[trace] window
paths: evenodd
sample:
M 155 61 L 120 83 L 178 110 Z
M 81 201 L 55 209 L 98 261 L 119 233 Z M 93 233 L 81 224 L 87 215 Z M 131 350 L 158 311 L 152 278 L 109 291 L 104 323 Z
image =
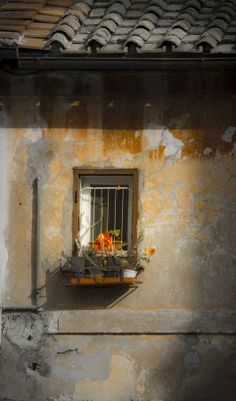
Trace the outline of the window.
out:
M 138 185 L 137 186 L 138 176 L 137 170 L 133 169 L 128 170 L 120 169 L 115 170 L 95 169 L 80 169 L 76 168 L 74 171 L 74 199 L 73 222 L 73 239 L 75 239 L 79 233 L 80 242 L 84 246 L 88 245 L 93 246 L 99 233 L 107 231 L 114 233 L 118 233 L 117 242 L 121 244 L 123 249 L 130 249 L 136 240 Z

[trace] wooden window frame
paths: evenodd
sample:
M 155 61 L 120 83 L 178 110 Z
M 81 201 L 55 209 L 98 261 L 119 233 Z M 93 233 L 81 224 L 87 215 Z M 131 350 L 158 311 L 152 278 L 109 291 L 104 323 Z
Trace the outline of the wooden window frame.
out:
M 137 232 L 138 210 L 138 169 L 105 169 L 101 168 L 99 169 L 75 167 L 73 170 L 73 203 L 72 226 L 73 252 L 75 255 L 76 251 L 74 244 L 79 230 L 80 224 L 80 205 L 79 196 L 81 187 L 80 182 L 80 176 L 84 175 L 99 176 L 110 176 L 115 175 L 128 176 L 132 176 L 133 182 L 133 196 L 132 219 L 131 242 L 131 246 L 134 246 L 137 240 Z

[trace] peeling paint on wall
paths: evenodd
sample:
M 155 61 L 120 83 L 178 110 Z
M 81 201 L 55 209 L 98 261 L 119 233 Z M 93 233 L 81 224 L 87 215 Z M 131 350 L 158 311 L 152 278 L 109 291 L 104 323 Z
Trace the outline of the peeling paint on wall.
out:
M 145 149 L 146 151 L 157 148 L 161 146 L 164 147 L 164 157 L 170 157 L 178 159 L 181 157 L 181 153 L 184 146 L 184 143 L 180 140 L 174 137 L 172 133 L 170 132 L 168 128 L 157 126 L 151 123 L 148 128 L 144 130 L 144 135 L 148 142 Z
M 231 143 L 233 138 L 233 136 L 236 132 L 236 127 L 228 127 L 224 134 L 221 137 L 224 142 Z

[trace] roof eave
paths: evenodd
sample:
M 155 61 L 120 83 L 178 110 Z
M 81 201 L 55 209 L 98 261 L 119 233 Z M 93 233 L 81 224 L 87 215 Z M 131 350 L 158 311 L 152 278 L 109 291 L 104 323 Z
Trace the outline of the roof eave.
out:
M 83 70 L 88 69 L 93 70 L 130 69 L 141 70 L 156 69 L 197 68 L 201 69 L 210 68 L 218 68 L 235 67 L 236 63 L 236 54 L 220 54 L 202 53 L 198 54 L 186 53 L 165 53 L 151 54 L 145 53 L 134 55 L 106 55 L 102 54 L 92 55 L 68 55 L 58 54 L 54 55 L 48 52 L 23 50 L 19 52 L 19 48 L 0 48 L 0 62 L 7 61 L 11 63 L 11 61 L 17 61 L 17 67 L 22 70 L 30 69 L 45 70 L 49 69 L 56 70 L 68 70 L 75 69 Z

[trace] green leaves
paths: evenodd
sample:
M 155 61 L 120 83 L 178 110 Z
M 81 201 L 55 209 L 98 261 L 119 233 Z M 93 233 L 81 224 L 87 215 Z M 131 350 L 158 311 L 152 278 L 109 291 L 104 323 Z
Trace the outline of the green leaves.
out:
M 121 234 L 121 230 L 119 229 L 113 229 L 115 230 L 110 230 L 109 233 L 110 235 L 115 237 L 118 238 L 119 238 Z

